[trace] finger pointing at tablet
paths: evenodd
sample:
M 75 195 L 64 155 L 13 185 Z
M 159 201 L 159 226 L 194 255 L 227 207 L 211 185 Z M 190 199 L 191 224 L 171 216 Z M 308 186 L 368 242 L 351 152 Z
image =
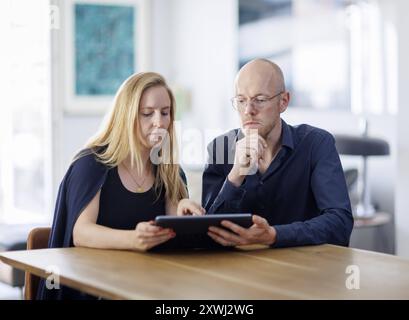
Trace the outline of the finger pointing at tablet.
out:
M 204 215 L 206 211 L 205 210 L 204 208 L 197 203 L 189 199 L 183 199 L 178 203 L 177 214 L 178 216 L 189 215 Z

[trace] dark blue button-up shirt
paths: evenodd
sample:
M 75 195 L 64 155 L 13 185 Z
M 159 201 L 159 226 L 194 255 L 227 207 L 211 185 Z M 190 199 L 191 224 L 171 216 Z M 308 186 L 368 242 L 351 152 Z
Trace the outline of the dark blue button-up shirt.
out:
M 217 213 L 240 213 L 249 212 L 266 218 L 270 225 L 274 226 L 277 232 L 275 247 L 282 247 L 319 244 L 327 243 L 348 246 L 353 224 L 350 202 L 342 167 L 335 145 L 334 137 L 324 130 L 307 125 L 291 126 L 282 121 L 281 149 L 264 174 L 257 173 L 246 177 L 241 187 L 236 187 L 226 178 L 233 166 L 236 141 L 244 136 L 238 128 L 218 137 L 209 144 L 208 149 L 209 157 L 203 176 L 202 203 L 208 214 Z

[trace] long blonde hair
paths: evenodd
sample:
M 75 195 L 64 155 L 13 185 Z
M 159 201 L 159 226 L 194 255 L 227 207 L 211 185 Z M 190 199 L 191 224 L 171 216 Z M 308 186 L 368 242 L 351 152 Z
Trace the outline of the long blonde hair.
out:
M 121 85 L 115 97 L 112 110 L 106 122 L 101 131 L 94 136 L 85 146 L 94 153 L 99 161 L 110 167 L 118 166 L 121 163 L 130 155 L 132 168 L 135 166 L 139 172 L 143 172 L 143 163 L 140 152 L 141 146 L 140 140 L 139 111 L 141 99 L 144 92 L 149 88 L 157 86 L 164 87 L 167 91 L 171 100 L 170 113 L 170 124 L 168 130 L 169 136 L 170 156 L 167 162 L 158 164 L 157 167 L 154 185 L 156 191 L 159 197 L 163 187 L 166 189 L 166 198 L 176 205 L 179 200 L 187 197 L 187 189 L 180 175 L 180 167 L 177 163 L 177 150 L 174 125 L 175 109 L 175 101 L 174 96 L 163 77 L 159 74 L 152 72 L 145 72 L 132 75 Z

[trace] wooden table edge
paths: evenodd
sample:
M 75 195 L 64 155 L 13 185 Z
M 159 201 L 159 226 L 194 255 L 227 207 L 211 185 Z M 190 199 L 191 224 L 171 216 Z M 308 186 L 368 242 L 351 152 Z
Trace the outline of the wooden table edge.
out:
M 84 292 L 88 294 L 107 299 L 118 300 L 128 300 L 127 298 L 122 296 L 107 292 L 107 291 L 88 284 L 84 286 L 84 284 L 68 277 L 60 275 L 58 275 L 60 280 L 60 284 L 64 285 L 77 290 Z M 7 252 L 0 252 L 0 261 L 11 266 L 24 271 L 35 275 L 45 280 L 49 275 L 44 271 L 38 268 L 32 266 L 25 263 L 20 262 L 6 256 Z M 8 251 L 11 252 L 17 252 L 30 251 L 28 250 L 21 250 L 17 251 Z

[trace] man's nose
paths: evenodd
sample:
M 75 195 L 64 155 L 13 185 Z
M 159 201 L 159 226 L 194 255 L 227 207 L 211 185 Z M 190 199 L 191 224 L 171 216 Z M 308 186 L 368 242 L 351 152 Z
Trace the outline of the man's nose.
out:
M 254 106 L 252 101 L 251 100 L 247 102 L 245 107 L 244 112 L 246 115 L 249 114 L 253 115 L 254 114 L 256 113 L 256 109 L 255 106 Z

